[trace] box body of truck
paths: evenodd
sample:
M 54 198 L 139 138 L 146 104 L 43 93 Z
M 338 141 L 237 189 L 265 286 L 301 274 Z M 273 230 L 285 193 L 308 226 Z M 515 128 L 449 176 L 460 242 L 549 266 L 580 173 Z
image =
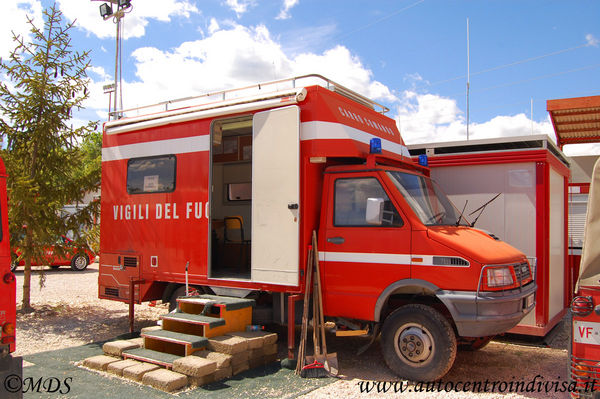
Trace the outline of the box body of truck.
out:
M 396 372 L 412 378 L 435 379 L 447 372 L 455 356 L 457 337 L 485 339 L 514 327 L 533 307 L 536 288 L 526 256 L 514 248 L 470 227 L 429 177 L 429 170 L 412 161 L 394 121 L 376 110 L 379 104 L 319 76 L 327 84 L 298 87 L 298 79 L 276 82 L 270 92 L 265 84 L 254 87 L 259 94 L 229 99 L 224 96 L 217 101 L 141 115 L 131 115 L 105 123 L 103 141 L 99 297 L 107 299 L 142 302 L 180 295 L 185 282 L 201 292 L 240 296 L 271 294 L 276 314 L 284 319 L 284 301 L 304 291 L 304 272 L 312 231 L 318 231 L 318 252 L 321 268 L 324 314 L 345 328 L 365 328 L 375 334 L 381 329 L 392 358 L 386 360 Z M 399 344 L 406 338 L 427 346 L 425 351 Z M 418 322 L 431 328 L 414 328 L 411 317 L 424 318 Z M 448 340 L 434 344 L 442 334 Z

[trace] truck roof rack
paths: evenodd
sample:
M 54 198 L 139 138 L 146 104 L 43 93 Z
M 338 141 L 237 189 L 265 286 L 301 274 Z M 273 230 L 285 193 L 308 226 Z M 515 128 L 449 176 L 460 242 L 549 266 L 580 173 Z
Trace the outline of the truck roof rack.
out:
M 199 95 L 175 99 L 138 107 L 116 110 L 109 113 L 109 120 L 114 120 L 122 118 L 127 114 L 131 116 L 140 116 L 187 107 L 209 104 L 216 105 L 213 103 L 239 98 L 265 90 L 264 93 L 280 91 L 284 89 L 295 88 L 300 86 L 319 85 L 344 96 L 352 100 L 383 114 L 389 111 L 389 108 L 370 99 L 319 74 L 308 74 L 295 77 L 265 82 L 243 87 L 229 89 L 213 92 L 206 93 Z

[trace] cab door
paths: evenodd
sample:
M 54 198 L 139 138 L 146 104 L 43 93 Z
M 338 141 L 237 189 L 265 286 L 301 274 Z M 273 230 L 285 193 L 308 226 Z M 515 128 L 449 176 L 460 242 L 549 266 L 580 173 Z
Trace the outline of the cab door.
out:
M 322 224 L 320 256 L 322 268 L 324 301 L 324 311 L 327 315 L 369 320 L 373 320 L 375 303 L 383 290 L 393 282 L 410 277 L 411 228 L 387 187 L 383 183 L 378 172 L 344 173 L 327 174 L 325 180 L 325 194 L 324 202 L 327 206 L 325 218 Z M 379 203 L 383 211 L 380 222 L 370 220 L 367 216 L 367 202 Z

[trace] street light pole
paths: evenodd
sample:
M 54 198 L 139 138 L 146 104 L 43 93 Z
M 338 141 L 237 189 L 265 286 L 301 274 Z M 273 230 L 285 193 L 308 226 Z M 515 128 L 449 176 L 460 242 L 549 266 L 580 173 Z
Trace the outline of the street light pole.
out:
M 120 30 L 122 14 L 121 16 L 119 11 L 115 16 L 116 20 L 116 41 L 115 64 L 114 81 L 115 89 L 115 93 L 113 101 L 114 101 L 113 106 L 114 118 L 118 120 L 118 114 L 116 114 L 117 106 L 117 90 L 122 90 L 122 88 L 118 82 L 118 67 L 120 59 L 120 42 L 121 28 Z M 109 119 L 110 121 L 110 114 Z
M 126 11 L 131 9 L 131 0 L 106 0 L 106 2 L 100 6 L 100 13 L 103 19 L 106 20 L 112 18 L 116 25 L 116 40 L 115 61 L 114 84 L 114 90 L 113 109 L 112 113 L 113 119 L 117 119 L 121 116 L 117 112 L 117 97 L 120 97 L 122 103 L 122 88 L 119 82 L 120 75 L 121 53 L 122 18 L 124 17 Z M 109 106 L 109 120 L 111 119 L 110 104 Z M 113 4 L 117 9 L 114 13 L 112 8 Z M 105 1 L 103 0 L 91 0 L 94 1 Z M 119 90 L 120 92 L 120 96 L 118 96 Z

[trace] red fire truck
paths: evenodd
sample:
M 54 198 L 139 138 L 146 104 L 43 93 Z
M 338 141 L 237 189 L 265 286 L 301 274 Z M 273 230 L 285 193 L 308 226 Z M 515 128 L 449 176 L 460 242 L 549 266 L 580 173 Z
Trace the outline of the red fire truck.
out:
M 0 158 L 0 275 L 2 280 L 0 282 L 0 381 L 6 381 L 5 378 L 13 374 L 20 375 L 22 368 L 22 358 L 10 355 L 15 351 L 16 335 L 16 280 L 15 276 L 10 269 L 11 259 L 9 239 L 8 210 L 6 182 L 7 176 L 5 167 L 3 162 Z M 8 389 L 6 383 L 0 387 L 0 397 L 7 398 L 22 397 L 21 392 L 12 392 L 10 380 Z
M 600 248 L 597 241 L 600 236 L 600 161 L 596 161 L 594 168 L 591 183 L 585 227 L 579 278 L 577 283 L 576 294 L 571 304 L 572 318 L 572 338 L 569 350 L 570 354 L 570 380 L 574 387 L 573 397 L 600 397 Z
M 172 102 L 119 112 L 104 127 L 102 158 L 101 239 L 99 282 L 99 298 L 128 301 L 131 295 L 136 303 L 159 299 L 169 301 L 184 293 L 186 281 L 201 293 L 257 298 L 257 305 L 271 306 L 273 320 L 285 322 L 287 313 L 288 328 L 293 332 L 295 302 L 304 290 L 304 272 L 312 231 L 317 230 L 325 316 L 343 329 L 367 330 L 375 337 L 381 329 L 384 360 L 400 376 L 415 380 L 432 380 L 442 377 L 452 365 L 458 344 L 481 346 L 493 336 L 511 329 L 533 308 L 536 288 L 525 254 L 485 233 L 472 227 L 429 177 L 429 169 L 412 161 L 393 119 L 384 116 L 387 108 L 322 76 L 309 75 Z

